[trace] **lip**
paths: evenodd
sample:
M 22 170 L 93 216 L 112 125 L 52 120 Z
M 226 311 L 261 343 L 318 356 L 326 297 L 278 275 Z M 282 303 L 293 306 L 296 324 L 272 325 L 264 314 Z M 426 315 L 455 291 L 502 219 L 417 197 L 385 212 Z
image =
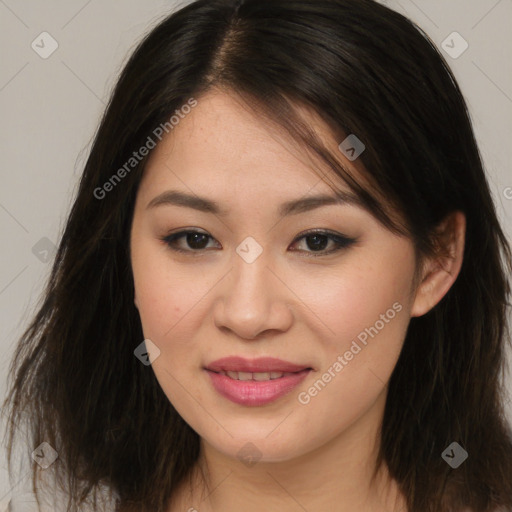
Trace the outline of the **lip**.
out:
M 215 390 L 224 397 L 237 404 L 247 406 L 261 406 L 271 403 L 288 394 L 303 381 L 312 370 L 309 366 L 296 364 L 273 358 L 261 358 L 250 360 L 239 357 L 227 357 L 215 361 L 204 368 L 208 375 Z M 291 375 L 285 375 L 279 378 L 265 381 L 244 381 L 232 379 L 228 376 L 217 372 L 227 371 L 257 373 L 276 372 L 291 373 Z

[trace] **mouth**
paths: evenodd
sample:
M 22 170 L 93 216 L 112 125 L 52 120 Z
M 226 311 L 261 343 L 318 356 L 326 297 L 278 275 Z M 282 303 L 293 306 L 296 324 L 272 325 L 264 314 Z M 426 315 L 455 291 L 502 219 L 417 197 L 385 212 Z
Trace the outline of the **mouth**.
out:
M 239 405 L 252 406 L 261 406 L 272 402 L 288 394 L 305 379 L 310 372 L 314 370 L 311 366 L 297 364 L 273 358 L 261 358 L 253 360 L 248 360 L 238 357 L 231 357 L 218 360 L 203 368 L 208 374 L 214 389 L 222 396 Z

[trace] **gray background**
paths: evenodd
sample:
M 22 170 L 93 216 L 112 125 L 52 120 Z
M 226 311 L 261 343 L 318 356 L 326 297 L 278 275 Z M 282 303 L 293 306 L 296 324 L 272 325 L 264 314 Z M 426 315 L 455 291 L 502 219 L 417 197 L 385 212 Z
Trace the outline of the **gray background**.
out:
M 62 230 L 95 130 L 119 71 L 139 38 L 179 4 L 175 1 L 147 0 L 118 2 L 93 0 L 56 1 L 0 0 L 0 41 L 3 52 L 0 74 L 1 141 L 0 194 L 0 231 L 2 240 L 0 274 L 0 340 L 3 357 L 0 363 L 0 397 L 5 395 L 7 370 L 17 340 L 32 314 L 50 269 L 49 258 Z M 512 175 L 511 171 L 512 109 L 511 36 L 512 0 L 389 0 L 383 2 L 414 20 L 434 41 L 442 50 L 453 70 L 466 97 L 498 210 L 508 236 L 512 240 Z M 14 490 L 8 478 L 3 453 L 0 457 L 0 511 Z M 40 53 L 51 49 L 49 36 L 39 36 L 45 30 L 57 41 L 58 49 L 45 60 L 32 48 L 33 40 Z M 457 36 L 450 36 L 455 30 L 470 46 L 460 55 L 464 42 Z M 508 414 L 512 421 L 512 401 L 509 397 Z M 508 377 L 508 390 L 512 396 L 512 379 Z

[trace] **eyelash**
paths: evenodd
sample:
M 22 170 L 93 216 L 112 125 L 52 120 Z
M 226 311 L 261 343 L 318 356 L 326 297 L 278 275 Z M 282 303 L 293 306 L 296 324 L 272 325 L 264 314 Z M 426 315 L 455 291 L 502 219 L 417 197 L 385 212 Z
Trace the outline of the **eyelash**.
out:
M 335 243 L 335 248 L 328 251 L 298 251 L 309 253 L 311 256 L 306 257 L 318 257 L 330 255 L 348 247 L 355 243 L 357 240 L 340 234 L 322 230 L 313 230 L 301 234 L 292 242 L 294 244 L 307 237 L 316 235 L 325 236 Z M 206 233 L 194 230 L 185 230 L 161 238 L 162 241 L 172 250 L 179 253 L 202 253 L 208 249 L 191 249 L 189 250 L 179 248 L 172 244 L 189 234 L 197 234 L 206 236 L 210 239 L 214 238 Z M 194 257 L 202 254 L 193 254 Z

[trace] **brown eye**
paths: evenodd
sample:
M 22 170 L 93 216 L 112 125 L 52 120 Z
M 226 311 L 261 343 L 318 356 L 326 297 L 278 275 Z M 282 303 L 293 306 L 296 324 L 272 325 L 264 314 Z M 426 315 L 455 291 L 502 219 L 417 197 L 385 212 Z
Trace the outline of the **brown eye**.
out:
M 314 257 L 330 254 L 338 251 L 351 245 L 356 242 L 356 240 L 337 233 L 333 233 L 325 231 L 311 231 L 301 235 L 295 240 L 294 244 L 302 240 L 306 240 L 306 246 L 308 250 L 300 250 L 303 252 L 320 253 L 318 254 L 313 254 Z M 325 249 L 328 245 L 332 241 L 333 248 L 329 250 L 325 251 Z
M 163 240 L 172 250 L 179 252 L 197 252 L 205 250 L 208 242 L 212 237 L 203 232 L 188 230 L 190 231 L 182 231 L 165 237 Z M 184 239 L 188 247 L 188 248 L 179 247 L 177 243 L 183 239 Z

